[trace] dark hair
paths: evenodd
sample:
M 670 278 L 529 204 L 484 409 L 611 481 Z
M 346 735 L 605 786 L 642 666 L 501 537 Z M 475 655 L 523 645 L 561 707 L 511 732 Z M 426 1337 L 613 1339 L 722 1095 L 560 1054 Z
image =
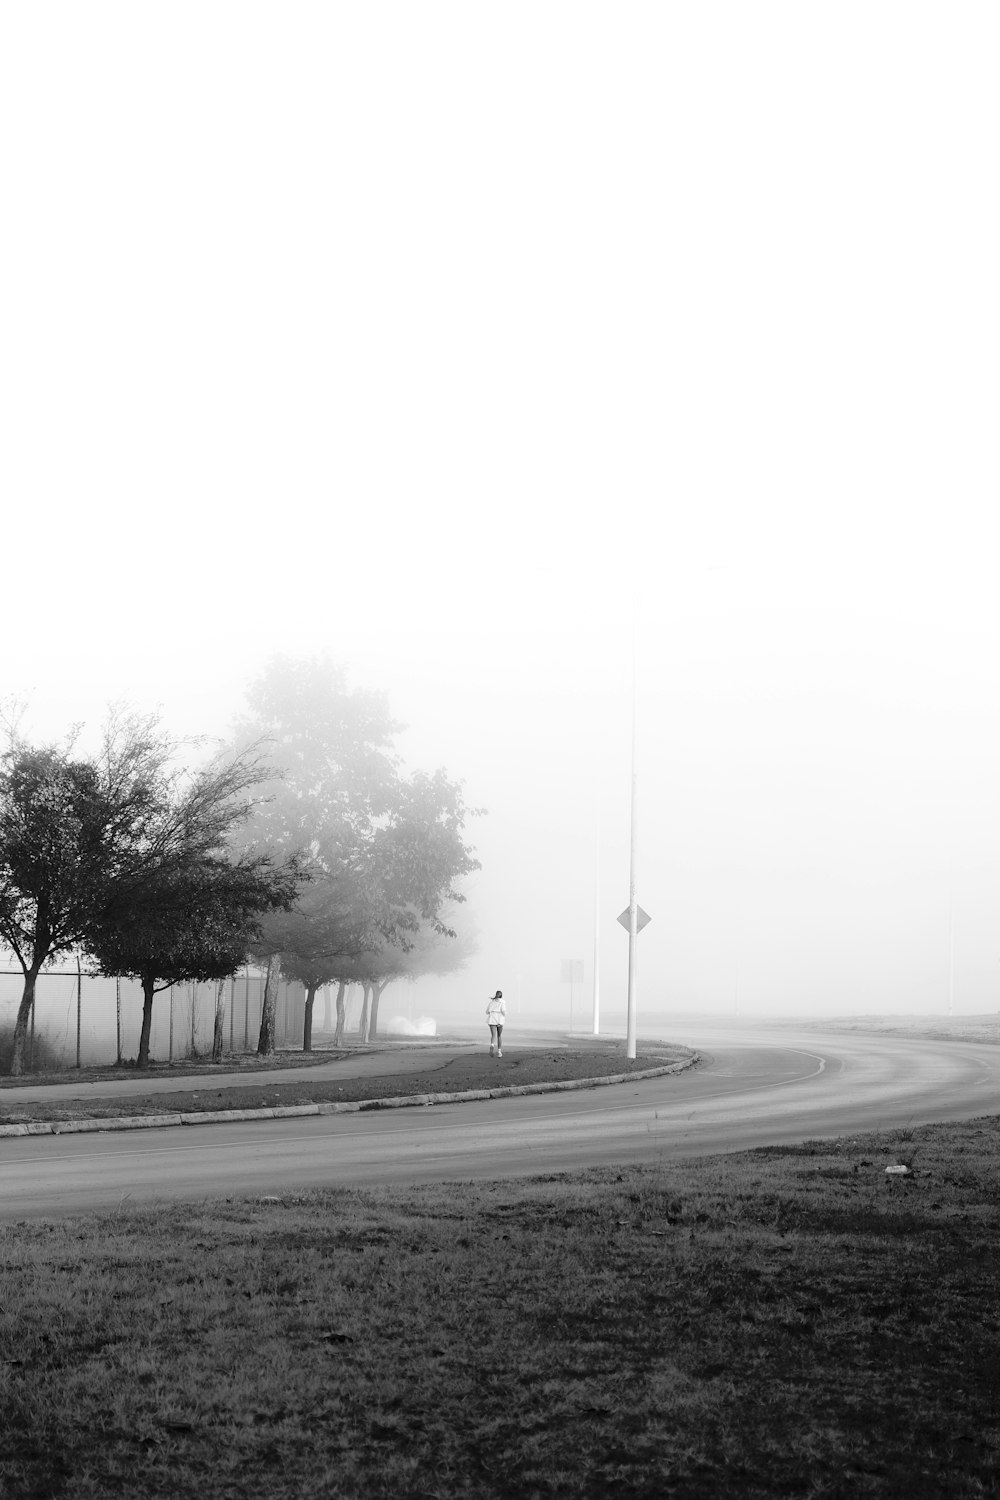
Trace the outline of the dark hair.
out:
M 502 991 L 498 990 L 493 998 L 502 998 Z

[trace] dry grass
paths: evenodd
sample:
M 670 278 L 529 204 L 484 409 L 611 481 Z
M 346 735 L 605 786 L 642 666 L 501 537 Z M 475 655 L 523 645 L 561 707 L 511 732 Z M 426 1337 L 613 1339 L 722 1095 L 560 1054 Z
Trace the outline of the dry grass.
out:
M 792 1028 L 828 1032 L 856 1032 L 880 1035 L 896 1035 L 916 1038 L 1000 1044 L 1000 1013 L 983 1013 L 965 1016 L 923 1015 L 865 1015 L 842 1017 L 772 1020 L 758 1023 L 769 1028 Z
M 996 1167 L 1000 1122 L 990 1119 L 887 1136 L 542 1181 L 354 1192 L 123 1213 L 61 1224 L 25 1223 L 0 1230 L 0 1400 L 5 1418 L 0 1453 L 3 1496 L 85 1500 L 101 1497 L 342 1497 L 625 1496 L 634 1497 L 907 1496 L 909 1500 L 995 1495 L 1000 1479 L 1000 1191 Z M 913 1172 L 889 1177 L 884 1168 L 906 1156 Z

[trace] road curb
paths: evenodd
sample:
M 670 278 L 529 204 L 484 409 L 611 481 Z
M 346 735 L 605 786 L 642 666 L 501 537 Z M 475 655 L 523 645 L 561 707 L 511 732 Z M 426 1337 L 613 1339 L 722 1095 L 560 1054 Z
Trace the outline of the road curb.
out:
M 662 1067 L 594 1078 L 505 1086 L 456 1092 L 413 1095 L 355 1101 L 152 1115 L 90 1118 L 44 1122 L 26 1122 L 0 1125 L 0 1138 L 87 1133 L 238 1122 L 390 1109 L 483 1101 L 506 1097 L 598 1087 L 647 1080 L 684 1071 L 700 1061 L 700 1055 L 694 1052 L 691 1057 Z

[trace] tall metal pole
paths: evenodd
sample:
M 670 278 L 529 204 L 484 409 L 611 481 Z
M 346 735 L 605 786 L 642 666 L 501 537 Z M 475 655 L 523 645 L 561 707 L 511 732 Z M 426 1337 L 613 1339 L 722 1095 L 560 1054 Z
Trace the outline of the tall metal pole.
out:
M 599 826 L 595 830 L 595 892 L 594 925 L 593 982 L 593 1036 L 600 1036 L 600 956 L 599 933 L 600 909 L 600 849 Z
M 633 655 L 630 834 L 629 918 L 626 1058 L 634 1061 L 636 1054 L 637 922 L 636 868 L 637 828 L 637 738 L 636 728 L 637 707 L 636 626 L 633 616 Z
M 954 890 L 951 891 L 949 906 L 949 968 L 948 991 L 948 1013 L 949 1017 L 953 1015 L 954 997 Z

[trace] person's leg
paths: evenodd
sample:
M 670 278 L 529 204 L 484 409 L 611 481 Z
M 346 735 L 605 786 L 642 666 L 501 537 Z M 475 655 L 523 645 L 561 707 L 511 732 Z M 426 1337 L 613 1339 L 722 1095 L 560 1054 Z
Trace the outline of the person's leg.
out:
M 494 1050 L 497 1043 L 497 1029 L 495 1025 L 491 1023 L 489 1024 L 490 1036 L 490 1055 L 494 1055 Z
M 498 1024 L 495 1029 L 496 1030 L 497 1050 L 497 1055 L 502 1057 L 502 1034 L 503 1026 L 502 1024 Z

